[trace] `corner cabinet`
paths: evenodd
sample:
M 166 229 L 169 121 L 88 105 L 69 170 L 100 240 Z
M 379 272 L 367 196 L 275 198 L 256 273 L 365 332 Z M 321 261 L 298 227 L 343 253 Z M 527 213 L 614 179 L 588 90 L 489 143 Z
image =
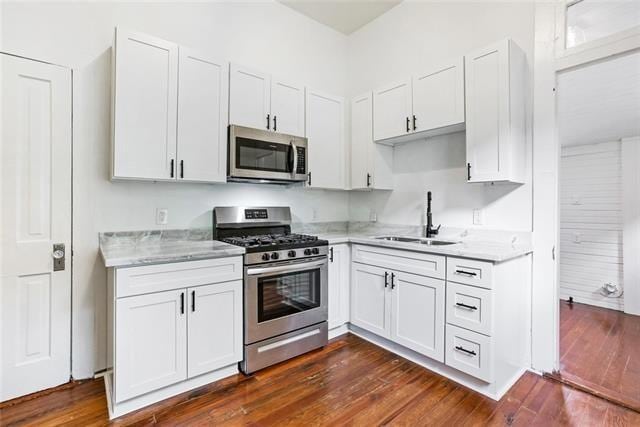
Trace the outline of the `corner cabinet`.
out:
M 467 177 L 469 182 L 506 182 L 523 183 L 526 169 L 526 96 L 528 85 L 526 55 L 512 40 L 504 40 L 468 54 L 465 58 L 466 86 L 466 133 Z
M 309 160 L 307 185 L 312 188 L 333 189 L 347 189 L 347 171 L 344 117 L 345 113 L 343 98 L 307 88 L 306 93 L 306 127 L 308 142 Z
M 266 73 L 236 64 L 231 64 L 230 75 L 229 122 L 234 125 L 244 126 L 259 129 L 264 129 L 296 136 L 305 136 L 305 91 L 304 86 L 278 79 Z
M 237 372 L 237 363 L 243 359 L 243 313 L 242 256 L 226 258 L 108 269 L 110 302 L 108 311 L 111 322 L 109 345 L 112 368 L 105 381 L 107 390 L 110 414 L 112 418 Z
M 393 190 L 393 147 L 373 142 L 373 94 L 370 92 L 354 98 L 351 102 L 351 189 L 372 189 Z
M 328 281 L 328 325 L 329 329 L 333 329 L 345 325 L 349 322 L 350 280 L 350 272 L 351 259 L 350 248 L 348 244 L 338 244 L 329 246 Z
M 117 28 L 113 53 L 113 117 L 111 178 L 162 181 L 226 182 L 227 119 L 228 115 L 228 67 L 227 63 L 170 42 L 146 35 Z

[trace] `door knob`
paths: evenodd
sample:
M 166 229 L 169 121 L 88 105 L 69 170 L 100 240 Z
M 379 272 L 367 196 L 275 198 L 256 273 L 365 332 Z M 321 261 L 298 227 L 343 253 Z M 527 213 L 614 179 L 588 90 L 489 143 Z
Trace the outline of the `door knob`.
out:
M 53 252 L 53 258 L 56 259 L 62 259 L 64 256 L 64 252 L 61 250 L 57 250 Z
M 53 249 L 52 256 L 54 260 L 53 263 L 53 271 L 61 271 L 65 269 L 65 245 L 60 243 L 53 245 Z

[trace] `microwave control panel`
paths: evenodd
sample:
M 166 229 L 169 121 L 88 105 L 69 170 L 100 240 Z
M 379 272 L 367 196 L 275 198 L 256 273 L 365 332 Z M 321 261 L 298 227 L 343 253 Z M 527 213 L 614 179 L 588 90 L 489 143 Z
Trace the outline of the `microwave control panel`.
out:
M 304 147 L 296 147 L 297 153 L 297 157 L 296 174 L 306 174 L 306 167 L 305 169 L 306 161 L 306 148 Z

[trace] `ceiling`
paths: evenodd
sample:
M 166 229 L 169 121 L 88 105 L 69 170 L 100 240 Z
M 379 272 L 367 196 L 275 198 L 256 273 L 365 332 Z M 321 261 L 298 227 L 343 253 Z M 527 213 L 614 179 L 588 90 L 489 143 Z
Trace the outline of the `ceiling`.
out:
M 640 135 L 640 52 L 636 52 L 563 73 L 558 76 L 557 95 L 558 132 L 561 145 L 578 145 L 612 141 L 622 138 Z
M 344 34 L 348 35 L 375 19 L 401 2 L 403 0 L 296 0 L 292 1 L 284 0 L 277 0 L 281 3 L 307 16 Z

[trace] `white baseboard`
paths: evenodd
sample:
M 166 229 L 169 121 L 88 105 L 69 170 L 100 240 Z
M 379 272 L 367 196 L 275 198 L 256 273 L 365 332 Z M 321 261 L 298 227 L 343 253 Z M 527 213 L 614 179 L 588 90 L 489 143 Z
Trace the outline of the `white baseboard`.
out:
M 348 324 L 343 324 L 328 331 L 328 339 L 330 340 L 334 338 L 349 332 L 349 329 Z

